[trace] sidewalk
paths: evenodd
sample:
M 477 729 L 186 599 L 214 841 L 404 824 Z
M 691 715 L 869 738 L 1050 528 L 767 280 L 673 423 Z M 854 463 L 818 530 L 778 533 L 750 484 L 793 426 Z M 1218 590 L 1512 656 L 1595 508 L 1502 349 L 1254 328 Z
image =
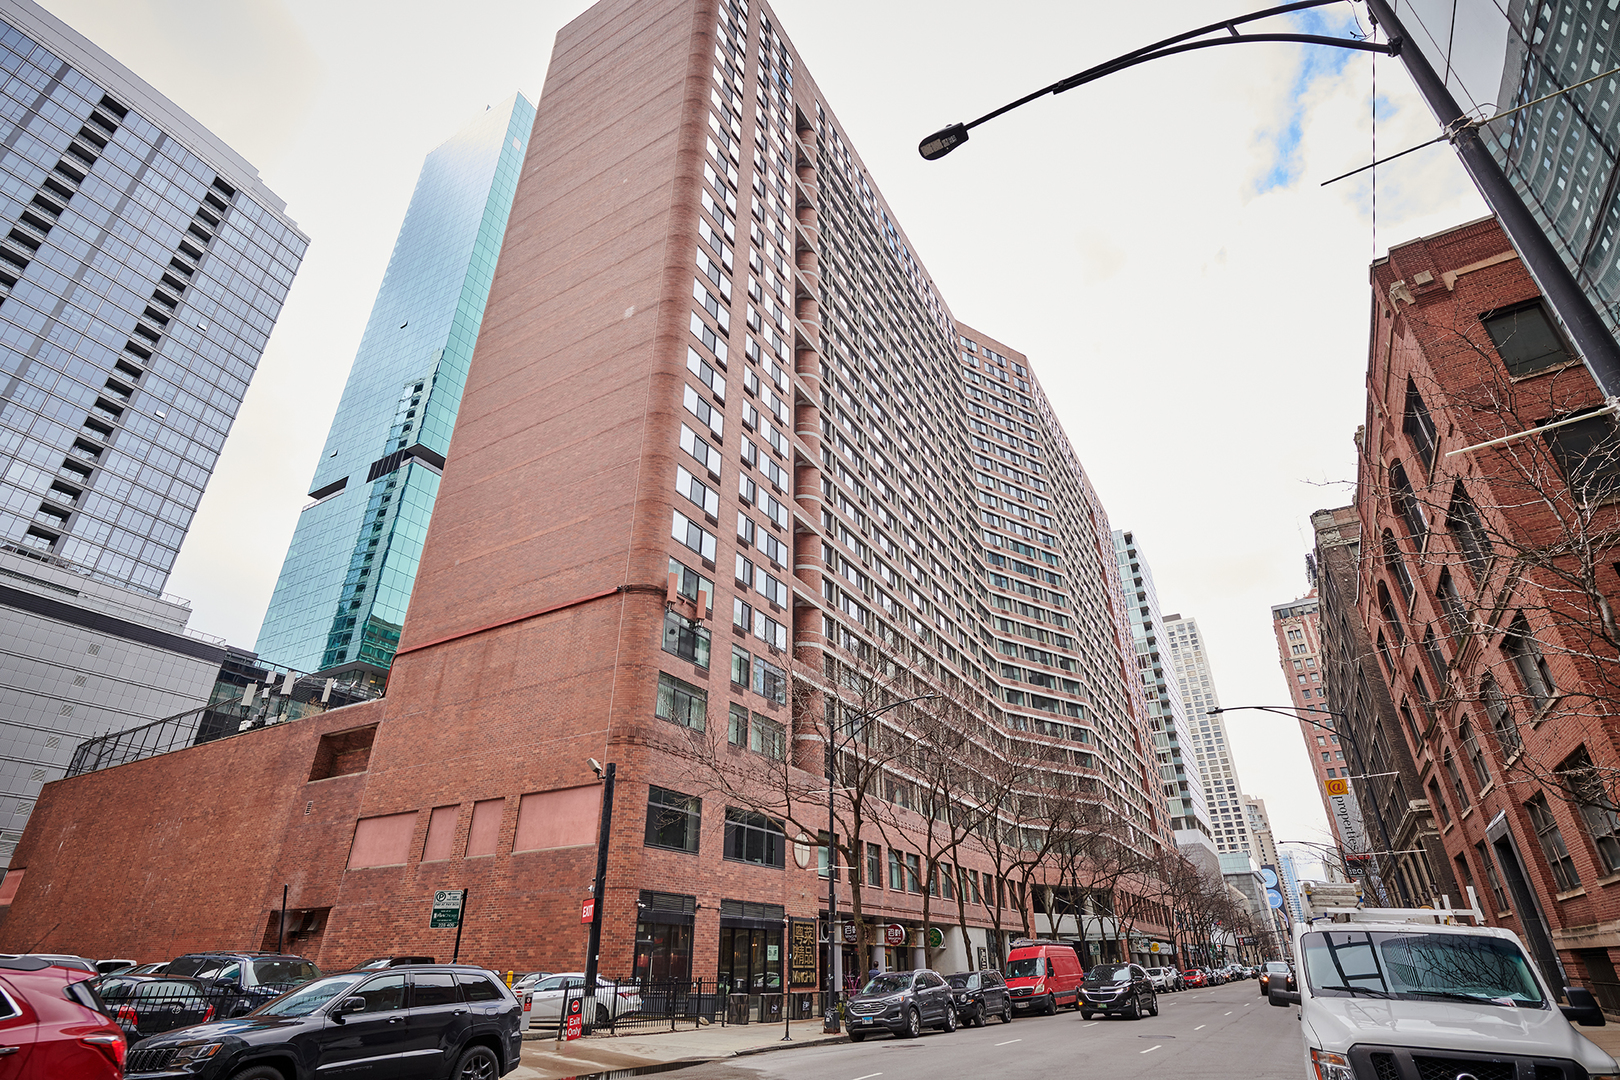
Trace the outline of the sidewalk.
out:
M 820 1018 L 791 1024 L 791 1041 L 784 1041 L 782 1024 L 710 1025 L 694 1029 L 627 1036 L 593 1036 L 564 1043 L 549 1039 L 524 1041 L 521 1066 L 508 1075 L 512 1080 L 560 1080 L 594 1073 L 674 1062 L 697 1062 L 845 1040 L 848 1036 L 824 1034 Z
M 1608 1023 L 1601 1027 L 1575 1027 L 1576 1031 L 1585 1037 L 1611 1056 L 1620 1061 L 1620 1025 L 1613 1016 L 1608 1016 Z

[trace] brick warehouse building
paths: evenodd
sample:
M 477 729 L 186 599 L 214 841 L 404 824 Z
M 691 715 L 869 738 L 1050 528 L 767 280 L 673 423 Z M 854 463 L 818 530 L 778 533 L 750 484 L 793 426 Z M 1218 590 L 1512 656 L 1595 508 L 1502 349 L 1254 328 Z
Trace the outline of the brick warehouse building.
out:
M 1584 981 L 1611 1010 L 1620 1006 L 1612 960 L 1620 944 L 1620 812 L 1616 808 L 1616 596 L 1616 438 L 1613 417 L 1591 413 L 1602 397 L 1561 336 L 1525 270 L 1493 221 L 1488 218 L 1394 248 L 1375 265 L 1366 426 L 1359 436 L 1358 510 L 1361 536 L 1357 603 L 1415 761 L 1420 789 L 1406 793 L 1431 810 L 1457 882 L 1476 887 L 1490 920 L 1519 932 L 1553 982 Z
M 1026 794 L 1062 792 L 1144 857 L 1162 851 L 1168 831 L 1106 516 L 1023 356 L 955 323 L 769 9 L 741 0 L 603 0 L 558 35 L 386 699 L 69 779 L 46 787 L 1 893 L 0 946 L 159 958 L 197 947 L 273 947 L 286 884 L 295 948 L 328 968 L 386 951 L 449 954 L 450 933 L 426 928 L 434 889 L 471 889 L 463 956 L 502 967 L 565 969 L 583 964 L 579 907 L 592 877 L 599 792 L 587 759 L 616 762 L 619 780 L 604 910 L 603 971 L 690 975 L 768 987 L 785 915 L 815 919 L 826 903 L 803 802 L 826 787 L 821 758 L 829 731 L 897 731 L 918 713 L 851 700 L 856 685 L 891 703 L 906 689 L 940 693 L 967 759 Z M 875 775 L 873 824 L 858 846 L 840 824 L 840 910 L 850 911 L 852 861 L 867 916 L 901 928 L 883 963 L 950 965 L 994 955 L 1004 934 L 1061 923 L 1049 874 L 1027 881 L 978 839 L 957 846 L 930 876 L 922 766 L 897 756 Z M 1166 936 L 1167 904 L 1141 904 L 1128 933 L 1119 918 L 1087 918 L 1132 953 Z M 946 931 L 943 949 L 923 951 L 923 904 Z M 1102 916 L 1113 898 L 1085 897 L 1087 913 Z

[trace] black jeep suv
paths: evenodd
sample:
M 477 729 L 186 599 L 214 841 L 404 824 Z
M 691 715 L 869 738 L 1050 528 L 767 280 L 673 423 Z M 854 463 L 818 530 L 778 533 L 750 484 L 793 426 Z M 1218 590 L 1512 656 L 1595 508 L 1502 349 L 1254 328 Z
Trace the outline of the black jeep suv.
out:
M 318 978 L 257 1009 L 252 1015 L 188 1027 L 149 1038 L 130 1051 L 124 1075 L 130 1079 L 183 1076 L 191 1080 L 224 1080 L 235 1077 L 282 1080 L 313 1080 L 335 1077 L 493 1078 L 516 1068 L 520 1058 L 519 1003 L 494 973 L 469 966 L 411 965 L 376 971 L 354 971 Z
M 244 1015 L 296 986 L 319 977 L 321 973 L 313 963 L 301 957 L 283 954 L 243 952 L 211 952 L 187 954 L 171 961 L 165 971 L 166 975 L 195 979 L 202 984 L 204 993 L 215 1010 L 215 1017 L 222 1019 Z

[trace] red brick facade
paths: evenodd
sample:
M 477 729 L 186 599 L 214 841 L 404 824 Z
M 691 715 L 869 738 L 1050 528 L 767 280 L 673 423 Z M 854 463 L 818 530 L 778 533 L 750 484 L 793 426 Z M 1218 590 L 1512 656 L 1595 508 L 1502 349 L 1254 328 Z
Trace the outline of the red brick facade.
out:
M 1538 319 L 1536 288 L 1494 222 L 1486 219 L 1395 248 L 1375 266 L 1367 425 L 1361 436 L 1358 505 L 1362 528 L 1359 605 L 1417 764 L 1422 790 L 1405 793 L 1430 805 L 1459 884 L 1474 884 L 1491 919 L 1518 932 L 1551 972 L 1554 951 L 1572 981 L 1588 981 L 1615 1006 L 1612 950 L 1620 947 L 1620 852 L 1615 843 L 1615 644 L 1603 615 L 1617 597 L 1614 492 L 1606 487 L 1614 438 L 1612 420 L 1520 436 L 1531 428 L 1585 413 L 1602 401 L 1589 376 Z M 1588 435 L 1600 451 L 1569 473 Z M 1565 476 L 1591 472 L 1584 498 Z

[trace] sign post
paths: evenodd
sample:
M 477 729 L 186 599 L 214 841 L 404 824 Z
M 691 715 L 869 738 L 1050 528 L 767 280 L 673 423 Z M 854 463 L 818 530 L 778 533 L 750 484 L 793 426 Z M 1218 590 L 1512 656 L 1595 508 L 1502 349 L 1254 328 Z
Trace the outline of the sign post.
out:
M 454 927 L 457 931 L 452 962 L 456 963 L 459 958 L 463 919 L 469 889 L 459 890 L 438 890 L 434 894 L 430 917 L 430 929 L 446 929 Z

